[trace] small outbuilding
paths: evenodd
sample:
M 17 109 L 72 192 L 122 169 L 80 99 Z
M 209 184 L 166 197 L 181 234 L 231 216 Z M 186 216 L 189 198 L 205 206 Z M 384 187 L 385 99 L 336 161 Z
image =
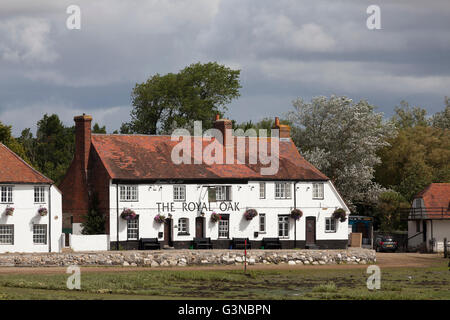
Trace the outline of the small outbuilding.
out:
M 418 250 L 428 252 L 443 252 L 444 246 L 444 239 L 450 240 L 450 183 L 432 183 L 415 196 L 408 217 L 408 250 Z

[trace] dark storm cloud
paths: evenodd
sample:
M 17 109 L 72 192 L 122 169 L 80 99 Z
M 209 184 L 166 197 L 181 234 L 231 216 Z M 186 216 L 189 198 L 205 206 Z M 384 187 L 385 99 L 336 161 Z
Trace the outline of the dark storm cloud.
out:
M 264 1 L 210 0 L 110 1 L 78 1 L 82 14 L 81 30 L 66 30 L 66 7 L 73 1 L 40 1 L 39 5 L 31 1 L 3 1 L 0 5 L 0 120 L 13 126 L 16 135 L 25 127 L 33 127 L 44 113 L 57 112 L 67 124 L 71 124 L 74 115 L 81 112 L 90 113 L 111 131 L 128 119 L 130 108 L 130 92 L 136 82 L 142 82 L 152 74 L 174 72 L 193 62 L 216 61 L 241 70 L 242 97 L 230 105 L 228 115 L 240 121 L 249 120 L 258 121 L 261 117 L 278 115 L 289 110 L 293 99 L 301 97 L 307 100 L 314 96 L 335 94 L 348 95 L 355 100 L 368 99 L 388 115 L 403 98 L 415 105 L 421 105 L 432 112 L 442 109 L 444 95 L 450 95 L 450 6 L 447 1 L 375 1 L 381 8 L 382 30 L 367 30 L 366 25 L 366 9 L 373 1 L 302 1 L 296 0 Z M 29 116 L 24 120 L 24 112 Z

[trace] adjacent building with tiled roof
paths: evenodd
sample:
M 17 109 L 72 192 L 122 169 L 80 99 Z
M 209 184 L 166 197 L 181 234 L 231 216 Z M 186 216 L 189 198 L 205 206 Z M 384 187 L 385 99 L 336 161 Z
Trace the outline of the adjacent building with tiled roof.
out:
M 0 143 L 0 252 L 59 252 L 61 248 L 62 222 L 62 201 L 60 191 L 53 185 L 53 181 L 34 169 L 6 146 Z
M 348 215 L 349 210 L 328 178 L 300 155 L 290 136 L 290 128 L 276 120 L 274 129 L 279 130 L 279 137 L 238 137 L 230 134 L 231 120 L 217 118 L 214 123 L 215 133 L 192 136 L 186 134 L 174 136 L 142 135 L 91 134 L 92 116 L 82 115 L 74 118 L 76 126 L 76 150 L 74 159 L 59 187 L 63 193 L 64 228 L 71 228 L 74 234 L 81 233 L 81 224 L 89 209 L 93 206 L 107 218 L 106 229 L 113 249 L 119 247 L 134 249 L 139 247 L 142 238 L 156 238 L 163 246 L 185 248 L 197 246 L 193 238 L 210 238 L 214 248 L 228 248 L 233 245 L 233 238 L 247 238 L 256 247 L 264 246 L 264 238 L 276 238 L 283 247 L 304 247 L 343 248 L 347 246 L 348 232 L 347 221 L 340 222 L 331 216 L 337 208 L 344 208 Z M 292 209 L 300 209 L 304 215 L 298 220 L 291 217 Z M 211 219 L 213 212 L 219 214 L 221 218 L 217 223 Z M 249 218 L 250 208 L 258 214 L 253 218 Z M 164 216 L 163 223 L 158 222 L 158 216 Z
M 409 213 L 408 222 L 408 247 L 411 249 L 416 248 L 434 252 L 443 250 L 443 241 L 446 237 L 450 242 L 450 183 L 431 183 L 414 197 L 412 207 Z

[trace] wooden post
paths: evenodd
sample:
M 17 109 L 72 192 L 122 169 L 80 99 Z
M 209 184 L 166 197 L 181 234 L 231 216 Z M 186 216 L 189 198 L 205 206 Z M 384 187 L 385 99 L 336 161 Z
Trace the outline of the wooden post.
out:
M 444 258 L 447 258 L 448 256 L 448 249 L 447 242 L 447 238 L 445 238 L 443 239 L 444 251 Z
M 245 238 L 244 245 L 244 251 L 245 249 L 244 254 L 245 252 L 244 259 L 244 271 L 246 274 L 247 266 L 247 250 L 246 252 L 247 245 L 247 241 Z

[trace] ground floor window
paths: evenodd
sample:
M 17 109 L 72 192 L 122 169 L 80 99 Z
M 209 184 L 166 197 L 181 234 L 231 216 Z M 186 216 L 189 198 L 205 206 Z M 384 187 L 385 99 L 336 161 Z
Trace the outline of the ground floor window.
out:
M 47 225 L 45 224 L 34 224 L 33 227 L 33 243 L 36 244 L 47 244 Z
M 0 244 L 10 244 L 10 245 L 14 244 L 14 225 L 11 225 L 4 224 L 0 225 Z
M 138 240 L 139 234 L 139 218 L 137 215 L 135 219 L 133 219 L 127 220 L 127 240 Z
M 221 220 L 218 221 L 218 226 L 219 230 L 218 237 L 221 238 L 229 238 L 229 216 L 223 214 Z
M 330 218 L 325 218 L 325 232 L 336 232 L 336 219 L 329 217 Z
M 261 233 L 265 233 L 266 231 L 266 215 L 264 213 L 260 213 L 259 216 L 259 232 Z
M 279 237 L 285 237 L 285 238 L 289 236 L 289 216 L 287 215 L 281 215 L 279 216 L 278 217 L 278 233 Z
M 178 234 L 187 235 L 189 235 L 189 219 L 187 218 L 180 218 L 178 221 Z

